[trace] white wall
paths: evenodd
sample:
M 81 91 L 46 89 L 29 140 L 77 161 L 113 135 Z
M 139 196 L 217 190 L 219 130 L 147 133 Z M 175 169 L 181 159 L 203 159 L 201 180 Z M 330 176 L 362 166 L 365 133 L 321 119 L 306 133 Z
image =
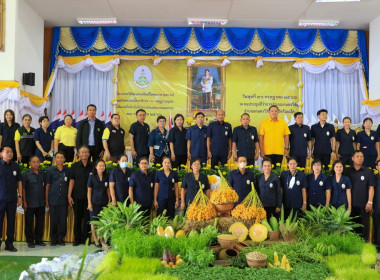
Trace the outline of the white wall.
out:
M 377 18 L 370 22 L 369 43 L 369 98 L 372 100 L 380 98 L 380 15 Z
M 39 96 L 43 96 L 43 60 L 44 38 L 44 20 L 23 0 L 10 0 L 6 2 L 6 22 L 11 21 L 6 27 L 6 36 L 11 35 L 14 37 L 6 41 L 6 47 L 4 68 L 2 58 L 0 55 L 0 80 L 15 80 L 19 82 L 22 90 Z M 22 73 L 35 72 L 35 86 L 22 86 Z M 8 13 L 8 8 L 11 9 L 11 14 Z

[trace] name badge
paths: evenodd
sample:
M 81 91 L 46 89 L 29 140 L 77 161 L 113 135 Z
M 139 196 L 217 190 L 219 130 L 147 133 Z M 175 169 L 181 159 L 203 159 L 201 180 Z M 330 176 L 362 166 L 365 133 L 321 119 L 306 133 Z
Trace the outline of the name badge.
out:
M 16 176 L 17 176 L 17 171 L 13 171 L 13 175 Z
M 105 187 L 109 186 L 108 185 L 108 182 L 105 182 Z
M 300 184 L 300 181 L 296 181 L 296 183 L 299 187 Z
M 64 177 L 64 181 L 67 182 L 67 177 Z
M 374 138 L 375 137 L 371 136 L 371 140 L 374 140 Z
M 227 136 L 228 135 L 228 131 L 225 131 L 225 135 Z
M 246 182 L 248 186 L 250 184 L 250 180 L 248 180 Z
M 329 130 L 328 132 L 327 130 L 326 135 L 329 136 L 330 134 Z
M 203 190 L 205 187 L 205 185 L 203 184 L 201 186 Z
M 100 130 L 100 128 L 97 128 L 98 133 Z
M 363 176 L 361 176 L 361 180 L 364 181 L 365 179 L 365 177 Z
M 116 133 L 116 130 L 112 130 L 113 133 Z
M 273 183 L 270 183 L 269 187 L 272 188 L 273 188 Z
M 153 188 L 153 183 L 151 183 L 151 188 Z
M 127 179 L 129 183 L 130 177 L 127 178 Z
M 323 186 L 323 182 L 321 180 L 319 183 L 320 186 Z
M 172 179 L 172 183 L 175 183 L 175 179 L 173 177 Z
M 254 140 L 254 135 L 253 136 L 252 134 L 251 139 Z
M 343 184 L 341 185 L 342 189 L 345 189 L 346 188 L 345 184 Z
M 304 135 L 305 139 L 307 136 L 307 134 L 305 132 Z
M 121 135 L 122 134 L 125 132 L 121 131 Z
M 156 150 L 160 149 L 160 146 L 158 145 L 154 145 L 154 149 Z M 162 141 L 161 140 L 161 142 L 162 142 Z
M 50 132 L 51 137 L 52 136 L 52 132 Z
M 353 141 L 355 141 L 355 137 L 353 135 L 352 140 Z

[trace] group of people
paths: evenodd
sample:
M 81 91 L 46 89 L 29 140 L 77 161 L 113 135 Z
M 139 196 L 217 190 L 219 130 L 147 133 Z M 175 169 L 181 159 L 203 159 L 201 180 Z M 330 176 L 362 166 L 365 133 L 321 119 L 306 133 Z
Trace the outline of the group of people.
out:
M 211 159 L 211 166 L 224 165 L 230 157 L 237 161 L 239 168 L 229 173 L 229 182 L 238 194 L 240 203 L 250 191 L 250 183 L 254 181 L 268 216 L 277 215 L 283 204 L 286 216 L 292 210 L 306 209 L 310 205 L 345 205 L 363 224 L 363 237 L 368 235 L 368 212 L 375 212 L 376 226 L 380 228 L 380 197 L 378 206 L 374 199 L 378 196 L 374 189 L 380 182 L 368 167 L 377 167 L 380 171 L 378 131 L 371 130 L 372 120 L 367 117 L 363 122 L 364 130 L 357 134 L 350 128 L 351 120 L 348 116 L 343 121 L 344 127 L 336 132 L 332 124 L 327 123 L 328 111 L 323 109 L 318 111 L 319 122 L 309 127 L 303 124 L 303 113 L 297 112 L 294 116 L 295 124 L 288 126 L 284 120 L 278 118 L 279 108 L 273 104 L 269 109 L 269 118 L 262 121 L 259 130 L 250 125 L 250 114 L 243 113 L 240 120 L 241 125 L 232 129 L 232 125 L 224 121 L 225 111 L 216 110 L 216 121 L 204 126 L 204 113 L 198 112 L 195 116 L 196 125 L 184 128 L 184 115 L 178 114 L 174 117 L 175 126 L 168 132 L 166 128 L 166 118 L 162 116 L 157 117 L 157 127 L 151 131 L 149 125 L 145 122 L 146 112 L 142 109 L 136 110 L 137 121 L 130 126 L 129 136 L 133 159 L 140 169 L 134 172 L 128 168 L 128 159 L 125 153 L 125 130 L 120 127 L 120 115 L 113 114 L 108 128 L 96 116 L 96 105 L 90 104 L 87 108 L 87 117 L 74 129 L 72 115 L 65 115 L 63 124 L 54 133 L 49 127 L 48 116 L 39 117 L 40 129 L 31 128 L 31 116 L 27 114 L 22 117 L 22 127 L 16 123 L 13 111 L 5 110 L 4 121 L 0 126 L 0 226 L 7 213 L 7 231 L 6 250 L 16 251 L 13 245 L 16 207 L 22 205 L 25 211 L 25 234 L 29 248 L 44 246 L 42 239 L 45 208 L 50 210 L 50 228 L 51 246 L 64 245 L 68 206 L 74 208 L 74 246 L 84 243 L 89 234 L 89 220 L 96 220 L 101 209 L 111 203 L 124 202 L 128 195 L 131 203 L 138 202 L 148 217 L 153 206 L 159 214 L 166 210 L 169 217 L 174 217 L 176 207 L 186 210 L 201 185 L 208 196 L 210 187 L 207 176 L 200 172 L 203 164 Z M 191 161 L 192 171 L 184 176 L 179 192 L 177 172 L 172 169 L 187 163 L 187 159 Z M 245 166 L 255 164 L 261 154 L 263 174 L 256 177 Z M 285 155 L 289 170 L 282 173 L 279 178 L 271 172 L 272 167 L 282 163 Z M 313 157 L 312 174 L 307 176 L 296 167 L 305 167 L 306 159 Z M 46 160 L 54 160 L 54 165 L 47 170 L 46 174 L 39 169 L 40 163 Z M 107 159 L 119 164 L 107 175 L 103 156 Z M 330 178 L 321 171 L 328 167 L 332 159 L 336 159 L 333 167 L 334 175 Z M 148 169 L 150 162 L 162 164 L 163 169 L 153 174 Z M 29 165 L 30 169 L 22 175 L 16 160 Z M 95 235 L 95 227 L 91 225 L 95 245 L 101 246 L 104 242 Z M 79 158 L 69 169 L 63 163 L 73 161 L 76 152 Z M 343 171 L 346 165 L 351 165 L 346 177 Z M 377 236 L 380 243 L 380 229 Z

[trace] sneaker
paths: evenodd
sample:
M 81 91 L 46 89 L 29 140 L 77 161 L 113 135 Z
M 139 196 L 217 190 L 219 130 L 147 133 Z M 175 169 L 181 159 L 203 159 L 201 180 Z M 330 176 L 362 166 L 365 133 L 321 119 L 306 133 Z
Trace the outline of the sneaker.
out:
M 28 243 L 28 248 L 35 248 L 35 244 L 33 243 Z
M 5 248 L 5 250 L 12 252 L 17 252 L 17 249 L 12 245 L 14 244 L 9 244 L 11 245 L 6 245 Z
M 35 245 L 40 246 L 46 246 L 46 244 L 45 243 L 41 241 L 42 242 L 36 242 Z

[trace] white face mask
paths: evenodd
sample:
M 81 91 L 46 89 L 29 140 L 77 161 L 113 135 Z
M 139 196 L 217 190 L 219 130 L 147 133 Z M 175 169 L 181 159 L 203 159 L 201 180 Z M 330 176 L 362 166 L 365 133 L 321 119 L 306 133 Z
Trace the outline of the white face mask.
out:
M 240 162 L 238 165 L 239 168 L 245 168 L 247 164 L 244 162 Z
M 128 164 L 127 162 L 120 162 L 120 167 L 123 168 L 127 168 Z

